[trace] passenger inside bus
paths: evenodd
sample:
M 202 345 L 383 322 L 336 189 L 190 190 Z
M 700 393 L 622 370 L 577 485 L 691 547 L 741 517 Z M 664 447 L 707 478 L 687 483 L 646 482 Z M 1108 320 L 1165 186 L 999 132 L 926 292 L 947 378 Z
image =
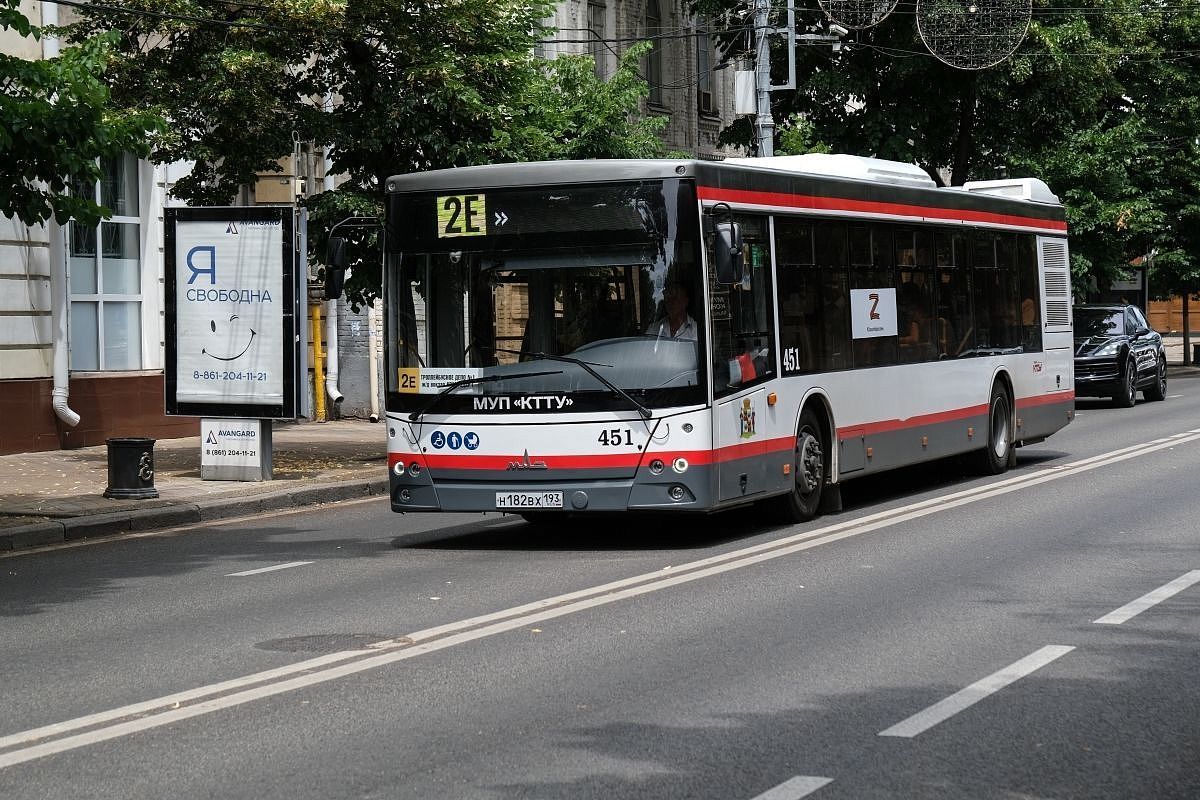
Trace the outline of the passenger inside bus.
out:
M 901 361 L 911 362 L 927 360 L 933 356 L 933 323 L 929 311 L 930 299 L 920 286 L 914 283 L 903 283 L 901 287 L 901 297 L 899 307 L 899 334 L 898 341 Z

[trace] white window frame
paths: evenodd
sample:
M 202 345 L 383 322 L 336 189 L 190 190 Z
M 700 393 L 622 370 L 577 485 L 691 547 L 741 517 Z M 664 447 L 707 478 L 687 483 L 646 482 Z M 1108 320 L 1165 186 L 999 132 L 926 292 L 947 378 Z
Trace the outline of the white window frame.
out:
M 75 303 L 91 303 L 96 309 L 95 323 L 96 367 L 78 365 L 73 347 L 70 356 L 70 371 L 91 373 L 106 372 L 128 373 L 142 371 L 158 361 L 159 337 L 152 337 L 148 329 L 157 312 L 158 302 L 148 302 L 157 281 L 148 276 L 147 265 L 158 252 L 158 247 L 148 242 L 147 229 L 148 207 L 153 196 L 151 189 L 152 173 L 144 162 L 137 160 L 133 172 L 132 186 L 117 187 L 117 191 L 130 190 L 137 193 L 137 214 L 119 215 L 114 212 L 112 217 L 97 224 L 94 230 L 96 245 L 94 254 L 95 292 L 77 293 L 72 290 L 71 270 L 75 221 L 67 226 L 67 245 L 64 255 L 66 261 L 69 323 L 72 327 L 81 324 L 74 311 Z M 104 269 L 103 226 L 115 224 L 132 225 L 138 248 L 137 259 L 137 293 L 104 293 Z M 105 303 L 137 303 L 139 358 L 136 364 L 114 368 L 106 363 L 104 320 Z M 100 203 L 103 177 L 92 184 L 92 200 Z M 126 154 L 123 159 L 133 158 Z

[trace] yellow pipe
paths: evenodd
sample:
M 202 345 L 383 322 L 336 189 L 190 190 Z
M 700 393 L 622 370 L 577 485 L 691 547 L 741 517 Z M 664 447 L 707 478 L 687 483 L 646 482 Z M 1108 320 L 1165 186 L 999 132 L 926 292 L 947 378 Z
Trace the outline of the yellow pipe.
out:
M 321 303 L 313 303 L 309 305 L 312 336 L 311 337 L 313 348 L 313 387 L 315 402 L 315 421 L 320 422 L 326 422 L 325 384 L 324 379 L 325 367 L 324 363 L 325 355 L 322 339 Z

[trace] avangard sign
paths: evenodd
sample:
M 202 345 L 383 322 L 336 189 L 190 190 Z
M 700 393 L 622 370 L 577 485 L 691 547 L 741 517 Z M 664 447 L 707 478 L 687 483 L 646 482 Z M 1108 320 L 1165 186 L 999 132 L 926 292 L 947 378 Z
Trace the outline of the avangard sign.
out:
M 222 417 L 295 418 L 297 409 L 297 365 L 300 354 L 296 326 L 305 299 L 296 282 L 296 254 L 303 252 L 296 242 L 297 227 L 304 227 L 291 207 L 233 207 L 225 208 L 169 208 L 165 210 L 166 354 L 166 409 L 168 414 Z

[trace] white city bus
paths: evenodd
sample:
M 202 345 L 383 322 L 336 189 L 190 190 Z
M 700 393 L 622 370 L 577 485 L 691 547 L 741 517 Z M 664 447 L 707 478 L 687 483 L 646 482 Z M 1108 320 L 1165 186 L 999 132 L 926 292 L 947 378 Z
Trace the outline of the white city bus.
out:
M 842 480 L 972 451 L 984 471 L 998 474 L 1014 463 L 1014 447 L 1043 440 L 1074 417 L 1069 274 L 1064 209 L 1043 182 L 1026 178 L 939 188 L 916 166 L 840 154 L 723 161 L 636 160 L 503 164 L 403 175 L 388 179 L 384 298 L 391 505 L 395 511 L 506 511 L 535 519 L 618 511 L 712 511 L 753 502 L 770 501 L 786 519 L 807 520 L 838 497 Z

